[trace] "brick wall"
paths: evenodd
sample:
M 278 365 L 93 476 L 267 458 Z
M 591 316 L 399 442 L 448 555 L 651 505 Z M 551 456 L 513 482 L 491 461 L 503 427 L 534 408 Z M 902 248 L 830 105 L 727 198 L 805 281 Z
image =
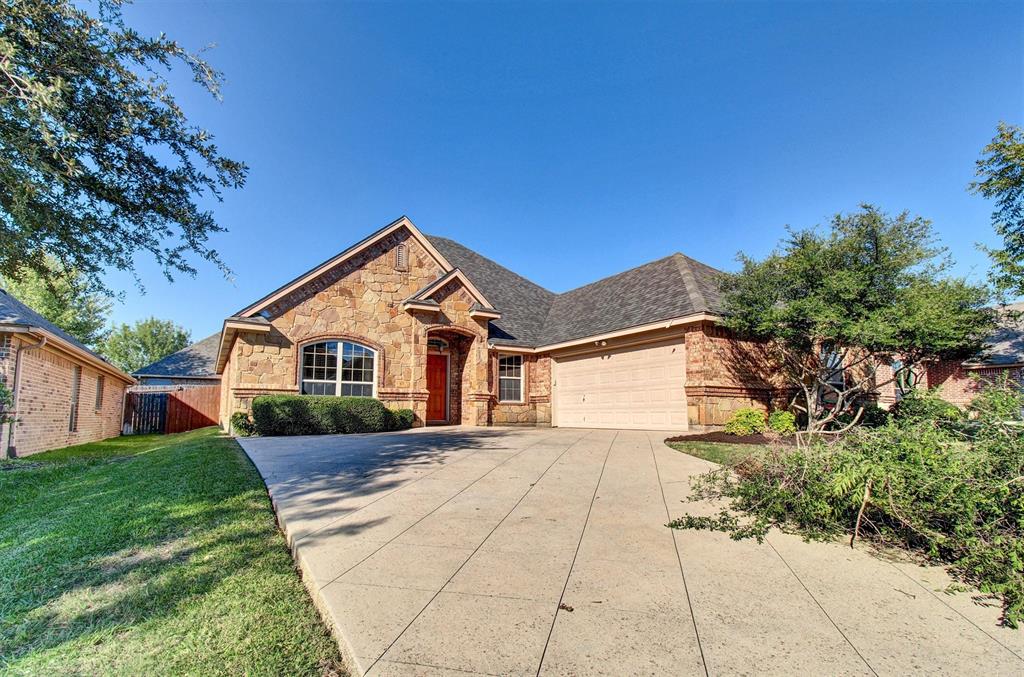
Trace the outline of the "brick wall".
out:
M 973 369 L 965 369 L 959 360 L 945 360 L 928 364 L 924 386 L 937 389 L 940 397 L 958 406 L 965 407 L 973 400 L 982 385 L 987 382 L 991 383 L 1004 376 L 1008 377 L 1020 383 L 1024 383 L 1024 370 L 1018 367 L 1012 367 Z
M 96 394 L 100 372 L 46 345 L 44 348 L 22 351 L 16 407 L 17 421 L 14 426 L 13 438 L 17 457 L 62 447 L 105 439 L 120 434 L 125 383 L 109 374 L 103 378 L 103 394 L 100 409 L 96 408 Z M 75 365 L 81 367 L 81 372 L 76 431 L 69 430 L 72 384 Z M 9 363 L 13 362 L 19 339 L 12 340 Z M 10 440 L 5 432 L 4 447 L 5 453 Z M 13 380 L 13 363 L 8 371 Z

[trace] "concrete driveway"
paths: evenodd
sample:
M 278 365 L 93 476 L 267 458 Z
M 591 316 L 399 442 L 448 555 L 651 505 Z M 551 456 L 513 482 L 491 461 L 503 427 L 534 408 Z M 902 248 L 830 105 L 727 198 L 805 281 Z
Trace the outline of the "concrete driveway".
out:
M 1024 633 L 997 627 L 998 607 L 977 604 L 969 593 L 944 594 L 949 579 L 942 570 L 884 561 L 839 544 L 811 544 L 777 533 L 765 543 L 733 542 L 720 533 L 670 531 L 663 524 L 686 510 L 712 511 L 712 506 L 685 502 L 691 477 L 712 465 L 664 447 L 663 434 L 629 431 L 550 429 L 430 429 L 383 435 L 240 439 L 262 474 L 315 601 L 332 624 L 354 672 L 372 674 L 842 674 L 1024 674 Z

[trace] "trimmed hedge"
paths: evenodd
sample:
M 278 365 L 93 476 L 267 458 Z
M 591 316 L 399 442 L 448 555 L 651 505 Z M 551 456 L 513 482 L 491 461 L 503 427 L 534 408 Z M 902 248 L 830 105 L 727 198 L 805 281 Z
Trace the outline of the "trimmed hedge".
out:
M 412 426 L 415 414 L 409 409 L 391 410 L 378 400 L 366 397 L 311 396 L 301 395 L 273 395 L 255 397 L 252 403 L 252 416 L 256 433 L 263 436 L 279 436 L 381 432 L 405 429 Z

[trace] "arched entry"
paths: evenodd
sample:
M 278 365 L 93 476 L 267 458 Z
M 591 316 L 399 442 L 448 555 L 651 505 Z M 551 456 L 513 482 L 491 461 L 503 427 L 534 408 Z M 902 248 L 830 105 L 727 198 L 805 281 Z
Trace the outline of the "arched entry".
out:
M 426 424 L 431 425 L 456 424 L 462 422 L 463 376 L 467 356 L 474 337 L 453 328 L 445 327 L 430 330 L 427 335 L 426 380 L 428 394 L 426 410 Z

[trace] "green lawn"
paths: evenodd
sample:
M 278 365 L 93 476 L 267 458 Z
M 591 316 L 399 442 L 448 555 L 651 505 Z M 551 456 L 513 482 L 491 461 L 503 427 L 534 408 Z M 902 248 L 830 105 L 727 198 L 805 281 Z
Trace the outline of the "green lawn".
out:
M 724 465 L 732 465 L 742 460 L 751 454 L 763 448 L 759 445 L 719 443 L 720 442 L 695 441 L 693 442 L 672 442 L 666 443 L 672 448 L 696 457 Z
M 234 441 L 212 428 L 175 435 L 126 437 L 44 453 L 0 466 L 0 674 L 75 674 L 317 675 L 343 672 L 337 647 L 319 618 L 297 574 L 259 475 Z

